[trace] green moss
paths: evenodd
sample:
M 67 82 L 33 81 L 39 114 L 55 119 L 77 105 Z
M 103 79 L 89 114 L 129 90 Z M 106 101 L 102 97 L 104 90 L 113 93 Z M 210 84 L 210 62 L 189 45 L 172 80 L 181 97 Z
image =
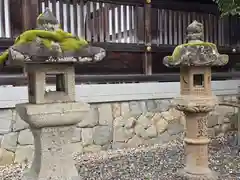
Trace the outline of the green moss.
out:
M 8 51 L 4 51 L 0 56 L 0 64 L 2 64 L 7 60 L 8 56 Z
M 80 49 L 84 46 L 88 44 L 88 43 L 86 40 L 75 37 L 70 33 L 64 31 L 60 29 L 56 31 L 35 30 L 30 30 L 23 33 L 18 37 L 16 39 L 14 43 L 15 45 L 19 45 L 23 44 L 30 43 L 36 39 L 37 37 L 41 38 L 43 45 L 47 48 L 51 49 L 52 45 L 52 41 L 59 43 L 63 51 L 76 51 Z M 0 57 L 0 63 L 2 63 L 7 60 L 8 56 L 8 51 L 7 49 Z
M 209 46 L 213 48 L 214 49 L 216 49 L 216 45 L 212 43 L 208 42 L 195 42 L 191 43 L 187 43 L 179 45 L 175 48 L 172 54 L 173 55 L 168 57 L 169 61 L 169 62 L 173 62 L 179 59 L 180 57 L 180 52 L 183 47 L 190 46 L 207 46 L 205 47 Z

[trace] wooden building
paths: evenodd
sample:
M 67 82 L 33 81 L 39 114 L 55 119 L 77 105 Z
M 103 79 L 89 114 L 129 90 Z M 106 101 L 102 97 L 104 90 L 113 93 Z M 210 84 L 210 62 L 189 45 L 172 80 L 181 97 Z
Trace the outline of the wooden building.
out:
M 62 25 L 64 30 L 85 38 L 91 43 L 105 48 L 108 53 L 104 61 L 94 64 L 80 65 L 76 66 L 76 72 L 80 74 L 145 74 L 178 73 L 179 69 L 168 69 L 161 63 L 164 56 L 171 53 L 176 45 L 181 44 L 185 42 L 185 34 L 186 28 L 193 20 L 197 20 L 203 23 L 205 28 L 205 40 L 217 44 L 220 52 L 230 54 L 230 60 L 229 65 L 213 70 L 217 72 L 226 72 L 231 71 L 237 62 L 239 53 L 238 44 L 240 40 L 239 29 L 240 31 L 240 24 L 237 17 L 227 17 L 221 18 L 216 4 L 211 0 L 116 0 L 92 0 L 88 1 L 84 0 L 0 0 L 0 52 L 12 45 L 15 37 L 25 30 L 34 28 L 37 15 L 43 11 L 45 7 L 50 7 Z M 1 72 L 8 73 L 16 73 L 22 71 L 17 67 L 4 67 Z M 147 46 L 151 46 L 151 50 L 149 52 Z M 233 54 L 233 48 L 237 50 Z

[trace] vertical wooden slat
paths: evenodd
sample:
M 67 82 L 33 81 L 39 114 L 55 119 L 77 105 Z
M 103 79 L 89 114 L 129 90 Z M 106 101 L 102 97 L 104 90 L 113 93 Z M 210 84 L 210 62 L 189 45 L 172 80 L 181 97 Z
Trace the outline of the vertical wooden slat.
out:
M 119 32 L 117 34 L 118 43 L 122 42 L 121 41 L 122 36 L 121 21 L 122 14 L 121 13 L 121 7 L 119 4 L 117 7 L 117 20 L 118 18 L 117 22 L 118 26 L 118 30 L 115 32 Z
M 57 0 L 51 0 L 52 6 L 52 11 L 55 17 L 56 17 L 56 6 Z M 76 0 L 72 0 L 74 1 Z
M 134 42 L 133 31 L 133 16 L 134 18 L 133 13 L 133 6 L 129 6 L 129 42 L 132 43 Z
M 86 31 L 86 38 L 88 41 L 92 41 L 92 29 L 91 24 L 92 26 L 91 19 L 91 11 L 90 7 L 91 9 L 90 5 L 91 5 L 90 3 L 92 2 L 88 1 L 87 1 L 85 5 L 86 5 L 87 12 L 86 13 L 86 28 L 87 26 Z
M 78 35 L 78 26 L 77 22 L 78 24 L 77 18 L 78 16 L 77 11 L 77 7 L 78 3 L 77 5 L 77 0 L 73 0 L 73 4 L 72 2 L 73 6 L 73 17 L 74 15 L 73 19 L 74 17 L 73 21 L 74 23 L 73 24 L 74 28 L 74 32 L 73 32 L 77 37 Z
M 22 16 L 23 20 L 24 28 L 23 30 L 25 31 L 30 29 L 34 29 L 36 26 L 36 20 L 38 16 L 38 0 L 34 0 L 30 1 L 26 0 L 22 0 Z
M 209 42 L 210 41 L 209 36 L 209 27 L 208 18 L 208 14 L 206 15 L 204 15 L 204 20 L 205 34 L 205 41 Z
M 97 17 L 96 16 L 97 9 L 96 6 L 96 2 L 92 2 L 92 4 L 93 10 L 91 14 L 92 14 L 91 18 L 90 16 L 92 24 L 91 27 L 91 31 L 92 29 L 91 33 L 92 37 L 92 41 L 96 42 L 98 38 L 97 37 L 99 32 L 97 27 L 96 20 Z
M 169 23 L 168 27 L 169 29 L 168 30 L 169 34 L 168 32 L 169 36 L 168 35 L 169 39 L 168 41 L 171 46 L 173 43 L 174 36 L 173 25 L 173 11 L 172 10 L 168 10 L 169 14 L 168 18 L 169 16 L 168 23 Z
M 180 44 L 178 42 L 179 32 L 178 34 L 179 30 L 178 21 L 179 13 L 176 11 L 174 11 L 173 16 L 173 24 L 174 38 L 173 40 L 174 42 L 173 41 L 174 45 Z
M 183 19 L 182 12 L 178 12 L 178 17 L 179 15 L 178 19 L 178 23 L 177 21 L 178 25 L 177 24 L 178 28 L 178 44 L 183 44 L 183 30 L 182 32 L 183 26 L 182 28 L 183 23 L 182 25 Z
M 217 46 L 219 45 L 218 36 L 218 20 L 216 16 L 213 16 L 214 24 L 214 29 L 213 27 L 214 35 L 214 41 Z
M 65 25 L 64 22 L 63 10 L 64 12 L 63 7 L 63 1 L 61 0 L 59 2 L 59 10 L 60 18 L 60 22 L 62 29 L 63 29 Z
M 80 24 L 80 28 L 78 29 L 79 31 L 79 36 L 86 39 L 85 29 L 84 16 L 84 0 L 80 0 L 79 5 L 79 19 L 78 23 Z
M 138 13 L 138 7 L 136 6 L 134 6 L 134 13 L 133 11 L 134 15 L 133 13 L 134 19 L 134 30 L 133 31 L 134 43 L 138 43 L 137 44 L 139 43 L 138 36 L 137 37 L 138 33 L 138 27 L 137 29 L 138 25 L 138 15 L 137 17 Z
M 70 10 L 71 12 L 70 7 L 70 2 L 68 1 L 66 1 L 66 8 L 67 22 L 67 31 L 70 32 L 71 32 L 71 13 Z
M 132 17 L 130 14 L 127 19 L 127 7 L 125 4 L 123 7 L 123 37 L 125 44 L 127 42 L 128 34 L 129 31 L 130 33 L 130 27 L 129 29 L 128 31 L 127 25 L 127 21 L 131 19 Z
M 164 37 L 164 44 L 168 44 L 168 36 L 169 38 L 168 29 L 168 11 L 164 9 L 163 12 L 164 10 L 163 14 L 164 12 L 164 35 L 163 33 Z
M 49 1 L 48 0 L 44 0 L 45 8 L 49 7 Z
M 148 47 L 151 47 L 151 39 L 152 41 L 151 34 L 151 3 L 146 3 L 144 7 L 144 12 L 145 10 L 144 17 L 144 21 L 145 39 L 145 53 L 144 66 L 144 70 L 145 74 L 150 75 L 152 74 L 152 58 L 151 49 L 148 49 Z
M 182 26 L 183 38 L 182 40 L 184 44 L 186 41 L 186 32 L 188 24 L 188 14 L 184 12 L 182 13 L 183 19 L 182 24 L 183 22 Z
M 110 28 L 112 28 L 112 26 L 110 26 L 109 21 L 109 13 L 110 13 L 109 9 L 110 11 L 109 4 L 105 3 L 104 19 L 104 32 L 105 36 L 104 34 L 105 38 L 105 41 L 108 42 L 110 41 Z
M 111 5 L 111 9 L 110 13 L 111 11 L 110 15 L 112 19 L 112 25 L 111 23 L 112 33 L 112 40 L 111 38 L 112 42 L 116 42 L 116 25 L 115 16 L 116 12 L 115 14 L 116 10 L 115 12 L 115 6 L 113 5 Z
M 98 21 L 99 20 L 98 24 L 99 30 L 99 40 L 100 42 L 104 42 L 104 9 L 103 4 L 101 1 L 99 4 L 99 17 Z
M 5 27 L 5 11 L 4 4 L 4 0 L 1 0 L 0 5 L 0 16 L 1 20 L 0 18 L 1 23 L 0 25 L 1 27 L 0 26 L 1 30 L 1 37 L 5 37 L 6 36 Z
M 162 12 L 161 14 L 162 10 L 161 9 L 157 9 L 157 44 L 158 46 L 163 43 L 161 43 L 162 37 L 161 38 L 162 33 Z

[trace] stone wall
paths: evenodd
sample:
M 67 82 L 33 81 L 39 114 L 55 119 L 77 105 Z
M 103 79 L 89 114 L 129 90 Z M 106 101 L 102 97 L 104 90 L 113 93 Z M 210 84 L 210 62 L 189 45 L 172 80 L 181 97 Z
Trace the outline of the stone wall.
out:
M 124 102 L 91 104 L 91 110 L 82 122 L 79 123 L 76 130 L 70 146 L 77 152 L 92 152 L 102 150 L 132 147 L 136 147 L 140 145 L 148 145 L 165 143 L 177 137 L 180 133 L 184 131 L 185 121 L 184 115 L 172 107 L 170 99 L 166 99 L 162 100 L 152 100 Z M 22 162 L 31 161 L 33 154 L 33 138 L 27 124 L 23 121 L 20 118 L 14 109 L 7 109 L 3 110 L 0 110 L 0 138 L 1 142 L 0 157 L 0 165 L 8 164 L 14 162 Z M 220 134 L 228 130 L 234 126 L 231 122 L 231 118 L 236 120 L 236 109 L 231 107 L 218 107 L 209 117 L 209 135 L 212 137 Z M 226 98 L 234 98 L 232 97 L 223 97 Z

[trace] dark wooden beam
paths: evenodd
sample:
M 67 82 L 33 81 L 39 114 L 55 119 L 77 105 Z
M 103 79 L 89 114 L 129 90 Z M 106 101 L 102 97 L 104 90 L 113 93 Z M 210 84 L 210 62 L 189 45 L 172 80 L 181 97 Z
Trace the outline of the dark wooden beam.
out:
M 23 31 L 25 31 L 30 29 L 34 29 L 36 26 L 36 20 L 39 14 L 39 0 L 21 0 L 22 2 L 22 17 L 23 27 Z

